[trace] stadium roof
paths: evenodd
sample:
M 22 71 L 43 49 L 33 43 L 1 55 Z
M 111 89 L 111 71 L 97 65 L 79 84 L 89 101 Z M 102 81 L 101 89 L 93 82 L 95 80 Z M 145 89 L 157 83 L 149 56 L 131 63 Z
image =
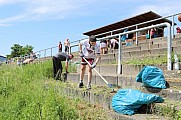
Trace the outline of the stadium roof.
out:
M 144 22 L 160 18 L 161 18 L 163 17 L 151 11 L 138 15 L 135 16 L 124 20 L 119 21 L 115 23 L 110 24 L 96 29 L 83 33 L 84 35 L 88 35 L 88 36 L 92 35 L 96 35 L 110 31 L 126 27 L 130 26 Z M 171 24 L 172 22 L 169 20 L 165 18 L 155 21 L 143 24 L 138 26 L 138 28 L 140 28 L 152 25 L 153 24 L 157 24 L 167 22 Z M 112 33 L 114 34 L 118 33 L 123 32 L 123 30 L 119 30 L 115 32 Z M 135 29 L 135 27 L 131 27 L 133 28 L 129 28 L 129 30 Z M 102 37 L 102 35 L 98 36 L 96 37 Z M 175 24 L 176 26 L 176 23 Z

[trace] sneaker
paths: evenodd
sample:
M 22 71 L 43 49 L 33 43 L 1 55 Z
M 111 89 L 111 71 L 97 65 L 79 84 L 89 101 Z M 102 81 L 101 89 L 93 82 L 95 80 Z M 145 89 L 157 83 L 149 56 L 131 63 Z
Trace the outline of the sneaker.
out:
M 87 90 L 91 89 L 91 85 L 89 83 L 87 86 Z
M 83 86 L 83 82 L 79 83 L 79 88 L 82 88 Z

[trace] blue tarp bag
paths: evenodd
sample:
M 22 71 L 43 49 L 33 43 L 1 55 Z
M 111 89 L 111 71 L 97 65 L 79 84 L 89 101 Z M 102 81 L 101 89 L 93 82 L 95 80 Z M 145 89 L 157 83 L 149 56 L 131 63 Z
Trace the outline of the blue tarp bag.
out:
M 153 94 L 149 94 L 143 93 L 138 90 L 128 89 L 121 89 L 113 96 L 112 101 L 112 106 L 113 110 L 117 112 L 117 113 L 131 115 L 135 114 L 135 113 L 138 109 L 139 108 L 144 104 L 149 104 L 155 102 L 163 102 L 163 99 L 162 98 L 158 96 Z
M 137 82 L 139 82 L 143 83 L 144 86 L 149 87 L 158 88 L 165 89 L 166 87 L 166 83 L 162 70 L 156 67 L 152 66 L 145 66 L 140 72 L 137 76 L 136 79 Z

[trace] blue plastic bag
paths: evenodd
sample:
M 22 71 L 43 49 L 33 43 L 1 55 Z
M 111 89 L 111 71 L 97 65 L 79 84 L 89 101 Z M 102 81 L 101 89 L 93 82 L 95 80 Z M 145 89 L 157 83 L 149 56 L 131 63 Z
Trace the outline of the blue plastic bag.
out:
M 135 114 L 135 113 L 139 107 L 140 108 L 143 104 L 149 104 L 155 102 L 163 102 L 163 99 L 162 98 L 158 96 L 153 94 L 149 94 L 143 93 L 138 90 L 128 89 L 122 89 L 120 90 L 113 96 L 112 101 L 112 106 L 113 110 L 117 112 L 117 113 L 131 115 Z
M 165 89 L 166 87 L 166 83 L 162 70 L 156 67 L 152 66 L 145 66 L 140 72 L 137 76 L 136 79 L 137 82 L 139 82 L 143 83 L 144 86 L 149 87 L 158 88 Z

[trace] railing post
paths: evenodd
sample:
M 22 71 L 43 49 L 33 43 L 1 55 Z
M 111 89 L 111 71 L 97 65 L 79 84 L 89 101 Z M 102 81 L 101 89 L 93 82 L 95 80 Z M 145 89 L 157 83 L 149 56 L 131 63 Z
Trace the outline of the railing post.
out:
M 51 48 L 51 57 L 53 56 L 52 53 L 52 49 L 54 48 Z
M 68 54 L 71 54 L 71 46 L 69 46 L 69 49 Z
M 135 30 L 129 31 L 123 33 L 119 33 L 119 38 L 121 35 L 133 33 L 140 31 L 146 30 L 157 27 L 163 26 L 167 26 L 168 30 L 168 34 L 167 39 L 168 39 L 167 44 L 167 70 L 171 70 L 172 69 L 171 54 L 172 50 L 171 52 L 171 25 L 168 23 L 160 23 L 162 24 L 153 25 L 148 27 L 140 28 Z M 120 67 L 121 63 L 121 49 L 119 46 L 118 61 L 118 74 L 120 74 L 120 73 L 121 65 Z M 121 40 L 119 40 L 119 44 L 121 47 L 120 43 L 121 45 Z M 112 37 L 117 35 L 118 37 L 118 34 L 114 35 Z
M 44 51 L 44 57 L 46 57 L 46 48 Z
M 138 43 L 138 32 L 136 32 L 136 46 Z M 136 24 L 136 31 L 138 27 Z
M 122 47 L 121 43 L 122 45 L 121 40 L 121 35 L 119 35 L 119 45 L 118 49 L 119 47 L 118 58 L 118 75 L 122 73 L 121 66 L 121 48 L 122 50 L 121 46 Z
M 167 41 L 167 51 L 168 49 L 167 54 L 167 70 L 171 70 L 172 68 L 171 54 L 172 50 L 171 52 L 171 27 L 169 23 L 167 23 L 168 32 Z
M 172 15 L 172 38 L 174 38 L 174 15 Z

